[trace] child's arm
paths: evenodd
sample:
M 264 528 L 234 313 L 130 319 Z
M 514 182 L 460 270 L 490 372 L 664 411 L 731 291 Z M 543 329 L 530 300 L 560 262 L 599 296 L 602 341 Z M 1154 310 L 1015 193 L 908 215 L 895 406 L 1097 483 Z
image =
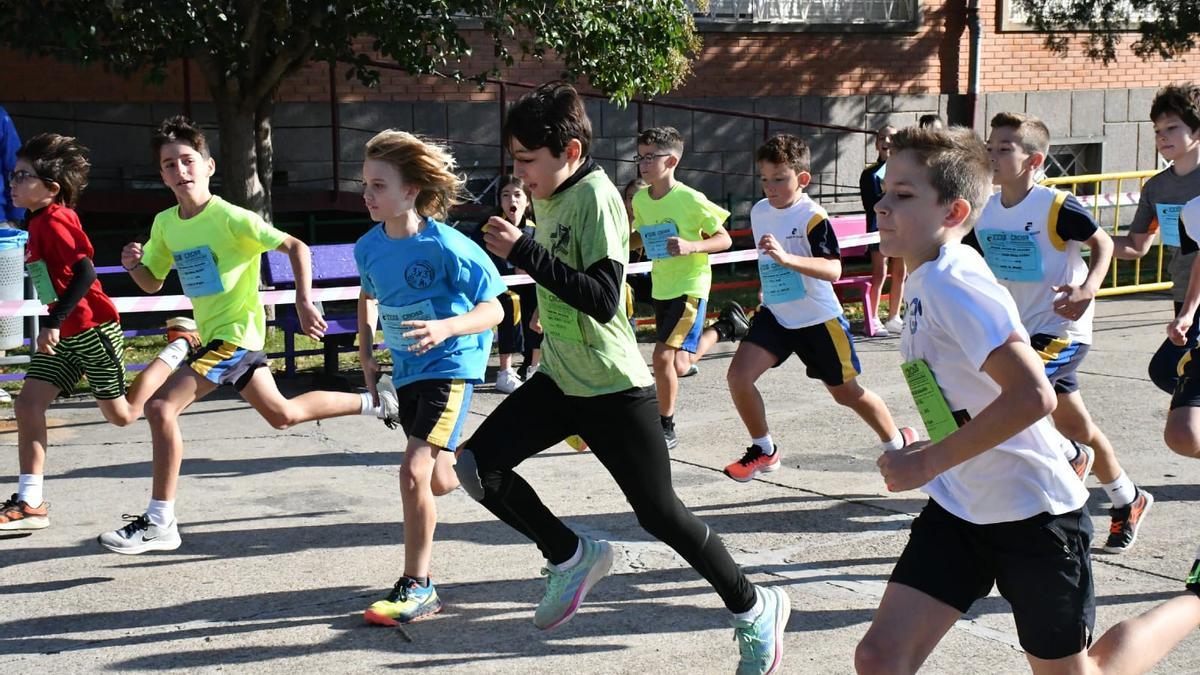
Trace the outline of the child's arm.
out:
M 842 267 L 840 258 L 832 258 L 801 256 L 792 254 L 785 251 L 781 243 L 771 234 L 766 234 L 760 240 L 758 245 L 763 254 L 767 255 L 783 266 L 807 276 L 832 282 L 836 281 L 841 278 Z
M 1109 269 L 1113 250 L 1113 239 L 1103 230 L 1098 228 L 1085 243 L 1091 251 L 1088 274 L 1080 286 L 1065 285 L 1053 287 L 1055 293 L 1064 293 L 1064 297 L 1055 300 L 1053 308 L 1056 313 L 1068 319 L 1078 319 L 1086 310 L 1095 297 Z
M 718 253 L 729 249 L 732 244 L 732 239 L 727 230 L 722 226 L 718 226 L 718 230 L 710 236 L 704 236 L 700 241 L 691 241 L 676 237 L 667 238 L 667 251 L 673 256 L 686 255 L 697 253 Z
M 1187 343 L 1187 333 L 1192 326 L 1195 314 L 1200 305 L 1200 255 L 1197 255 L 1192 264 L 1189 276 L 1189 282 L 1185 298 L 1177 317 L 1169 324 L 1167 330 L 1169 338 L 1174 345 L 1183 346 Z
M 297 312 L 303 332 L 312 339 L 322 339 L 327 328 L 327 324 L 311 299 L 311 254 L 308 246 L 295 237 L 289 236 L 275 249 L 289 256 L 295 282 L 296 304 Z
M 364 290 L 360 290 L 357 308 L 359 357 L 363 370 L 364 378 L 368 391 L 372 394 L 373 405 L 379 405 L 376 384 L 380 368 L 374 353 L 374 346 L 375 330 L 378 323 L 378 302 Z
M 476 334 L 493 328 L 503 320 L 503 309 L 497 299 L 493 298 L 479 303 L 469 311 L 463 314 L 446 318 L 427 321 L 405 321 L 402 325 L 413 328 L 402 336 L 414 343 L 409 349 L 419 355 L 423 354 L 451 337 L 462 335 Z
M 883 453 L 876 462 L 890 491 L 901 491 L 918 488 L 942 473 L 996 446 L 1053 412 L 1057 404 L 1057 396 L 1045 375 L 1043 362 L 1021 336 L 1013 332 L 1006 342 L 992 351 L 984 362 L 982 370 L 1001 387 L 1000 395 L 971 420 L 938 443 L 923 442 L 911 445 L 900 451 Z
M 1143 233 L 1131 233 L 1119 235 L 1112 237 L 1114 246 L 1113 256 L 1118 259 L 1129 260 L 1136 260 L 1145 256 L 1150 250 L 1154 242 L 1154 233 L 1145 232 Z
M 121 264 L 128 272 L 137 285 L 146 293 L 153 294 L 161 290 L 164 280 L 156 277 L 141 262 L 144 254 L 143 245 L 137 242 L 131 242 L 123 248 L 121 256 Z

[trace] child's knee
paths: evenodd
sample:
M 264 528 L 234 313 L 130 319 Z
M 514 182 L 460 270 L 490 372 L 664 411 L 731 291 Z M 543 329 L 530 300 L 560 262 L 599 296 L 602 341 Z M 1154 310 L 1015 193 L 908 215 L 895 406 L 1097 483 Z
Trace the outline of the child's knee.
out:
M 893 656 L 868 634 L 857 645 L 854 655 L 855 671 L 861 675 L 876 673 L 885 673 L 889 672 L 893 662 Z
M 1200 457 L 1200 440 L 1186 421 L 1178 421 L 1169 419 L 1164 431 L 1164 440 L 1167 446 L 1174 452 L 1180 455 L 1190 457 Z
M 867 392 L 859 385 L 854 378 L 842 384 L 828 386 L 829 391 L 836 403 L 845 406 L 853 406 L 857 404 L 866 396 Z
M 144 413 L 148 423 L 154 426 L 160 426 L 171 423 L 177 418 L 178 412 L 173 404 L 169 400 L 158 398 L 153 398 L 145 404 Z
M 39 416 L 44 417 L 45 413 L 48 408 L 48 403 L 28 395 L 18 395 L 14 403 L 14 412 L 19 423 L 23 420 L 31 420 Z

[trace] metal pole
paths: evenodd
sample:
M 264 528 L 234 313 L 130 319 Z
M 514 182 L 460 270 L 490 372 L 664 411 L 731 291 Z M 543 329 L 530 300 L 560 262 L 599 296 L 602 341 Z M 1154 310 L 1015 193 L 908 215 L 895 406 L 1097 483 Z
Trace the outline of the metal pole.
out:
M 340 191 L 340 113 L 337 90 L 336 69 L 336 61 L 331 60 L 328 65 L 329 75 L 329 91 L 331 138 L 332 180 L 333 184 L 330 196 L 331 202 L 336 202 Z
M 507 96 L 506 87 L 504 82 L 500 82 L 498 86 L 499 116 L 500 123 L 498 128 L 503 130 L 506 118 L 507 102 Z M 501 133 L 499 147 L 499 159 L 498 174 L 503 175 L 507 173 L 505 170 L 506 158 L 506 149 L 504 146 L 503 133 Z

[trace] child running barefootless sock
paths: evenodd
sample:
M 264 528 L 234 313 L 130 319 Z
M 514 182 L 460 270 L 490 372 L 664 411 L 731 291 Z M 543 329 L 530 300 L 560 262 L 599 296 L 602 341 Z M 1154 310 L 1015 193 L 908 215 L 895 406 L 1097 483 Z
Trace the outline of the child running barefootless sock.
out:
M 1109 483 L 1103 483 L 1102 487 L 1111 501 L 1114 508 L 1122 508 L 1133 502 L 1137 496 L 1137 490 L 1134 484 L 1128 477 L 1126 473 L 1122 472 L 1115 480 Z
M 890 441 L 881 443 L 882 450 L 886 452 L 896 451 L 902 449 L 905 444 L 902 432 L 901 434 L 898 429 L 895 435 Z
M 173 370 L 179 367 L 187 357 L 189 352 L 189 344 L 186 338 L 178 338 L 167 345 L 155 358 L 162 361 Z
M 43 475 L 37 474 L 19 474 L 18 491 L 18 500 L 23 501 L 32 507 L 39 507 L 43 502 Z
M 174 501 L 168 501 L 151 499 L 146 512 L 147 517 L 153 525 L 161 527 L 167 527 L 175 520 Z
M 771 434 L 769 433 L 759 438 L 752 438 L 752 444 L 760 448 L 764 454 L 769 456 L 775 454 L 775 448 Z
M 583 543 L 581 539 L 576 550 L 572 557 L 560 564 L 549 564 L 557 571 L 564 571 L 573 567 L 581 561 L 583 553 Z
M 761 594 L 755 588 L 755 603 L 752 608 L 742 613 L 734 614 L 734 618 L 739 621 L 751 622 L 755 621 L 764 610 L 764 604 Z

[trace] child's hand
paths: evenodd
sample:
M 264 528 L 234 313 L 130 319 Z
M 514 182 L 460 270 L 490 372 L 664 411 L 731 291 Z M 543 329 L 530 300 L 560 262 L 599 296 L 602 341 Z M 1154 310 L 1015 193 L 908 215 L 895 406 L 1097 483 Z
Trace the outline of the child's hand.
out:
M 1168 336 L 1171 342 L 1178 346 L 1184 346 L 1187 342 L 1187 333 L 1192 326 L 1193 320 L 1191 315 L 1181 314 L 1174 319 L 1167 327 Z
M 485 230 L 484 241 L 488 250 L 499 257 L 507 260 L 516 242 L 521 236 L 521 231 L 506 220 L 498 216 L 492 216 L 484 226 Z
M 60 329 L 44 327 L 40 329 L 36 344 L 38 352 L 50 355 L 55 355 L 54 347 L 60 342 Z
M 422 355 L 443 342 L 451 336 L 448 324 L 445 320 L 432 320 L 428 321 L 414 320 L 404 322 L 400 325 L 414 329 L 403 334 L 402 337 L 414 343 L 407 348 L 411 352 Z
M 531 316 L 529 323 L 531 329 L 539 334 L 543 334 L 543 329 L 540 320 L 539 308 L 535 308 Z
M 327 324 L 314 304 L 311 300 L 299 300 L 295 303 L 303 334 L 315 340 L 320 340 L 324 335 L 327 328 Z
M 908 445 L 901 450 L 885 452 L 878 458 L 876 463 L 889 491 L 898 492 L 919 488 L 937 476 L 928 465 L 928 456 L 925 450 L 932 444 L 928 441 L 918 441 Z
M 372 406 L 379 406 L 379 399 L 376 385 L 379 378 L 380 368 L 379 364 L 372 351 L 366 353 L 360 352 L 360 362 L 362 366 L 366 387 L 372 398 Z
M 697 252 L 697 243 L 677 237 L 669 237 L 666 244 L 668 253 L 673 256 L 677 256 L 688 255 Z
M 1057 294 L 1053 303 L 1053 308 L 1056 314 L 1071 320 L 1076 320 L 1080 318 L 1095 297 L 1095 293 L 1080 286 L 1064 285 L 1055 287 L 1051 289 Z
M 135 242 L 130 242 L 122 249 L 121 256 L 121 265 L 128 271 L 132 271 L 136 266 L 140 264 L 144 253 L 142 244 Z
M 762 253 L 770 257 L 778 263 L 783 265 L 789 255 L 775 237 L 770 234 L 766 234 L 759 241 L 758 246 Z

